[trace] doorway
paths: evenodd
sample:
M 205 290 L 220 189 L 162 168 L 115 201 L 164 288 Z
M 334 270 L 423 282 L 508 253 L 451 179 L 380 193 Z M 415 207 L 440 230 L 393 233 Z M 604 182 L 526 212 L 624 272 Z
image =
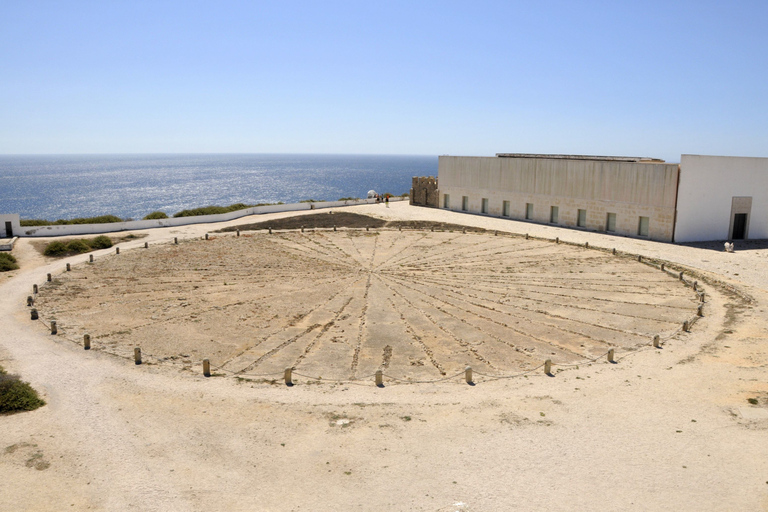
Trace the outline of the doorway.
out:
M 732 203 L 729 230 L 728 231 L 728 240 L 744 240 L 748 239 L 749 233 L 749 224 L 752 202 L 752 197 L 746 196 L 732 197 Z
M 734 215 L 733 225 L 733 229 L 732 240 L 742 240 L 746 238 L 747 213 L 738 213 Z
M 6 220 L 5 225 L 6 237 L 8 238 L 12 238 L 13 234 L 12 223 Z

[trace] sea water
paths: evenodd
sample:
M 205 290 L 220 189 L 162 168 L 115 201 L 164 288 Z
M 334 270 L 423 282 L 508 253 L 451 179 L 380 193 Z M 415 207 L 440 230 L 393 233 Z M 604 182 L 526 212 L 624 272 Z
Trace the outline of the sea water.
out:
M 19 213 L 22 219 L 64 219 L 112 214 L 122 218 L 139 219 L 153 211 L 163 211 L 170 216 L 184 209 L 213 205 L 272 203 L 280 202 L 291 203 L 309 199 L 334 201 L 344 197 L 365 197 L 369 190 L 397 195 L 410 191 L 411 176 L 437 176 L 437 156 L 264 154 L 154 154 L 150 155 L 0 155 L 0 213 Z

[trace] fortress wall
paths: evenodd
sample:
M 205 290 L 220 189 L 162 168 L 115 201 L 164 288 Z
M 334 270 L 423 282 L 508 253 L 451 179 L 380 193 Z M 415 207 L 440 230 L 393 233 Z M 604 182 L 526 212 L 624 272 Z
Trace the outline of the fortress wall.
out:
M 509 201 L 509 219 L 526 220 L 526 203 L 534 204 L 530 221 L 550 224 L 551 206 L 558 207 L 557 226 L 577 227 L 578 209 L 586 210 L 585 230 L 606 231 L 608 213 L 616 213 L 615 235 L 638 236 L 640 217 L 648 217 L 648 238 L 661 241 L 672 241 L 675 216 L 676 191 L 679 169 L 677 164 L 535 158 L 473 157 L 440 156 L 439 161 L 440 207 L 444 208 L 447 194 L 449 210 L 462 211 L 464 196 L 469 200 L 465 211 L 503 217 L 503 201 Z M 482 212 L 482 198 L 487 199 L 488 211 Z
M 435 207 L 439 207 L 439 196 L 438 183 L 436 178 L 431 176 L 427 177 L 412 177 L 412 187 L 410 191 L 410 204 L 413 205 Z

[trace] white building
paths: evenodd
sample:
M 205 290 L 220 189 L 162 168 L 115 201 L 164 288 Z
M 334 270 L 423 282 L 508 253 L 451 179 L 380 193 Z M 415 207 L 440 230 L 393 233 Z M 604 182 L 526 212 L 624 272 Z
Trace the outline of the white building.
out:
M 674 235 L 674 242 L 684 242 L 718 240 L 768 239 L 768 158 L 731 157 L 690 155 L 682 155 L 680 178 L 677 197 L 677 218 Z
M 21 234 L 20 219 L 18 214 L 0 214 L 0 238 L 11 238 L 14 236 L 18 236 Z
M 498 154 L 496 157 L 467 157 L 443 156 L 439 158 L 438 181 L 439 207 L 454 210 L 643 238 L 667 242 L 676 242 L 768 238 L 768 158 L 749 158 L 682 155 L 681 164 L 669 164 L 662 160 L 646 158 L 562 155 Z

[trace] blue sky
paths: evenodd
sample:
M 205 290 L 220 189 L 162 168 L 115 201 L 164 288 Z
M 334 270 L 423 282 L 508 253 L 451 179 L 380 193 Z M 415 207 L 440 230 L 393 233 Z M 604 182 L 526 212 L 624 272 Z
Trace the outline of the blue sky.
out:
M 332 2 L 163 2 L 56 2 L 0 0 L 0 153 L 178 153 L 193 152 L 421 154 L 494 155 L 497 151 L 652 156 L 678 162 L 681 153 L 768 157 L 768 1 L 684 1 Z

